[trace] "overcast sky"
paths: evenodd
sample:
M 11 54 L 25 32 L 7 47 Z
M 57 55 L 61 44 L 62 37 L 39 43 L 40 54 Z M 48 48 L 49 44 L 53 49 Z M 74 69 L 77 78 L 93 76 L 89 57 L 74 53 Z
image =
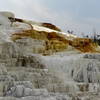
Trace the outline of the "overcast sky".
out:
M 21 17 L 21 18 L 33 20 L 35 21 L 48 22 L 58 25 L 61 29 L 65 31 L 69 30 L 73 30 L 75 32 L 79 34 L 82 32 L 89 34 L 94 30 L 92 29 L 96 29 L 97 32 L 100 32 L 100 11 L 99 13 L 100 7 L 100 0 L 0 0 L 0 10 L 3 11 L 9 11 L 14 12 L 17 17 Z

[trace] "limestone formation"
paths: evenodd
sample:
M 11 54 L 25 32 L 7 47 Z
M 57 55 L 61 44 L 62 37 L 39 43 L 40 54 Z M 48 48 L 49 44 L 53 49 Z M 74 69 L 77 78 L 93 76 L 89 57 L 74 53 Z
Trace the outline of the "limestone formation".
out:
M 99 53 L 95 53 L 95 49 L 96 45 L 91 41 L 91 39 L 78 38 L 74 35 L 66 34 L 62 32 L 58 32 L 61 31 L 57 27 L 53 25 L 48 23 L 43 23 L 45 24 L 40 23 L 36 24 L 36 22 L 26 21 L 27 22 L 32 24 L 33 29 L 31 30 L 29 26 L 23 23 L 20 23 L 21 19 L 15 19 L 15 15 L 9 12 L 0 12 L 0 100 L 99 100 L 100 98 L 100 55 Z M 14 22 L 12 26 L 10 26 L 11 22 L 15 21 L 13 20 L 19 21 L 18 23 Z M 86 54 L 81 52 L 88 52 L 90 52 Z M 52 28 L 54 29 L 49 29 Z

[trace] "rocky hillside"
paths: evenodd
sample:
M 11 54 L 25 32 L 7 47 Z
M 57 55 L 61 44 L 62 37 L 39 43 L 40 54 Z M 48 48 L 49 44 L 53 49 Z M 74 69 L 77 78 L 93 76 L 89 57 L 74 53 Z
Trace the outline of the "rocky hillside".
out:
M 90 39 L 80 38 L 74 35 L 62 32 L 59 28 L 52 24 L 48 23 L 43 23 L 25 20 L 23 19 L 16 18 L 14 14 L 9 12 L 0 12 L 0 100 L 99 100 L 100 98 L 100 53 L 99 55 L 100 50 L 98 46 L 99 45 L 94 44 L 92 40 Z

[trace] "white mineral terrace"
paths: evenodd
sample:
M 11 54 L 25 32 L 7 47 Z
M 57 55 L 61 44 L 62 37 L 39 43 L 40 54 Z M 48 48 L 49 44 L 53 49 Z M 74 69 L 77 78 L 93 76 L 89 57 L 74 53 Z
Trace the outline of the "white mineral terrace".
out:
M 29 25 L 22 23 L 20 23 L 16 22 L 18 23 L 13 23 L 12 27 L 11 24 L 11 23 L 9 19 L 7 18 L 10 17 L 14 17 L 14 14 L 10 12 L 0 12 L 0 35 L 2 38 L 2 40 L 10 41 L 10 36 L 12 33 L 20 31 L 26 29 L 31 29 Z M 64 34 L 65 35 L 67 39 L 72 39 L 77 37 L 74 35 L 62 32 L 60 32 L 44 27 L 43 28 L 39 22 L 34 22 L 32 25 L 35 30 L 41 31 L 52 32 L 56 32 L 60 34 Z M 28 21 L 26 20 L 26 22 L 30 22 Z
M 15 23 L 11 26 L 11 23 L 8 17 L 15 17 L 13 13 L 7 12 L 0 12 L 0 100 L 100 100 L 100 54 L 98 53 L 87 53 L 87 54 L 79 52 L 79 51 L 75 49 L 70 47 L 68 51 L 68 49 L 64 51 L 60 52 L 55 52 L 50 55 L 44 56 L 39 53 L 40 54 L 38 54 L 33 51 L 41 50 L 39 48 L 45 49 L 43 48 L 45 41 L 43 40 L 36 40 L 31 38 L 27 38 L 19 39 L 18 41 L 14 42 L 10 41 L 10 37 L 14 32 L 18 32 L 23 30 L 32 29 L 29 25 L 17 22 Z M 76 36 L 65 33 L 52 30 L 41 26 L 41 24 L 37 22 L 31 22 L 33 26 L 34 29 L 40 31 L 52 32 L 56 32 L 60 34 L 64 34 L 69 39 L 76 38 Z

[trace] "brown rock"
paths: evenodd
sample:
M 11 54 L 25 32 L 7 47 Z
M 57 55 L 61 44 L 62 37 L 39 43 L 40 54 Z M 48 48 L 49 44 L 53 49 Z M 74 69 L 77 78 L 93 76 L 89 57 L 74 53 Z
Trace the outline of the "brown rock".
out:
M 60 29 L 56 26 L 50 23 L 42 23 L 42 26 L 52 29 L 57 31 L 61 31 L 61 29 Z

